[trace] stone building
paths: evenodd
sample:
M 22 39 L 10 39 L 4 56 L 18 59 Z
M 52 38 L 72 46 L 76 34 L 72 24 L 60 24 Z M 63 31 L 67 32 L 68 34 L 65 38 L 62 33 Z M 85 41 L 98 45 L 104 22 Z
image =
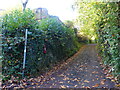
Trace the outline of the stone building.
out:
M 48 11 L 46 8 L 37 8 L 33 10 L 34 14 L 35 12 L 36 20 L 40 20 L 46 18 L 50 17 L 49 16 Z

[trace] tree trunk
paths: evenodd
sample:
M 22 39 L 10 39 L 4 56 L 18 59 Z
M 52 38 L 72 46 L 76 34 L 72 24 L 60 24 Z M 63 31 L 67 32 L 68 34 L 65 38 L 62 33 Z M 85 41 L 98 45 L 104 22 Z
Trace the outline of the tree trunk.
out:
M 25 11 L 26 7 L 27 4 L 29 0 L 27 0 L 23 3 L 22 1 L 23 7 L 23 11 Z

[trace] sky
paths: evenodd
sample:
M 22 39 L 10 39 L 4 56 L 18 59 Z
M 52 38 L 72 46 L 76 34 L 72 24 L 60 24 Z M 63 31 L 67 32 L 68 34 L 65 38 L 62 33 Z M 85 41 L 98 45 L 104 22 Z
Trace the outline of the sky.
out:
M 29 0 L 28 5 L 27 3 L 27 7 L 32 9 L 40 7 L 47 8 L 49 14 L 52 15 L 58 16 L 62 21 L 66 20 L 70 20 L 74 19 L 76 15 L 74 11 L 72 9 L 72 5 L 74 2 L 74 0 Z M 0 0 L 0 9 L 7 9 L 17 7 L 21 5 L 21 0 Z

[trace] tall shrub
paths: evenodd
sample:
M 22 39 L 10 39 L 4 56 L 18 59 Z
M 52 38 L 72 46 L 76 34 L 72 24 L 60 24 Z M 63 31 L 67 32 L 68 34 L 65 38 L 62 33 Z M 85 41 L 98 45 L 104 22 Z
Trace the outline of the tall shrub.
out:
M 72 55 L 77 51 L 79 47 L 79 43 L 78 43 L 74 33 L 74 30 L 71 29 L 66 27 L 59 19 L 60 18 L 55 17 L 51 17 L 46 19 L 41 20 L 38 26 L 38 32 L 35 36 L 35 38 L 30 39 L 29 44 L 28 46 L 31 47 L 28 51 L 28 55 L 27 66 L 29 70 L 28 71 L 32 74 L 37 74 L 45 71 L 48 70 L 56 63 L 66 59 L 66 58 L 71 56 Z M 44 45 L 46 47 L 46 51 L 44 54 Z
M 120 43 L 119 45 L 120 39 L 120 35 L 119 18 L 119 9 L 118 2 L 94 2 L 96 1 L 90 2 L 84 2 L 80 0 L 77 0 L 76 3 L 77 8 L 78 10 L 79 16 L 77 20 L 78 22 L 78 24 L 82 25 L 81 28 L 81 29 L 85 36 L 86 35 L 88 34 L 88 36 L 90 35 L 94 35 L 96 32 L 96 35 L 95 35 L 98 42 L 97 41 L 99 51 L 102 58 L 103 63 L 111 67 L 110 71 L 112 71 L 112 75 L 113 73 L 116 77 L 120 77 Z
M 119 47 L 120 49 L 119 45 L 120 39 L 119 41 L 120 33 L 119 35 L 120 29 L 118 26 L 119 22 L 118 24 L 118 4 L 115 2 L 109 2 L 105 3 L 95 3 L 97 4 L 93 6 L 96 8 L 96 14 L 97 14 L 99 19 L 95 21 L 97 22 L 96 23 L 98 38 L 98 43 L 100 50 L 101 55 L 103 59 L 103 63 L 106 65 L 112 66 L 111 67 L 111 71 L 113 71 L 113 74 L 117 76 L 119 76 L 120 74 L 120 52 Z
M 31 10 L 27 10 L 23 12 L 19 10 L 15 10 L 5 15 L 2 20 L 1 30 L 3 35 L 2 43 L 3 43 L 2 49 L 3 57 L 2 67 L 2 72 L 5 77 L 5 79 L 7 79 L 11 77 L 12 75 L 16 76 L 21 77 L 23 56 L 24 47 L 24 43 L 25 29 L 29 29 L 27 30 L 34 32 L 36 31 L 34 30 L 36 26 L 37 22 L 35 20 L 34 15 Z
M 52 17 L 45 19 L 39 21 L 39 22 L 35 20 L 34 15 L 31 10 L 27 10 L 23 12 L 18 10 L 16 10 L 8 14 L 6 14 L 3 18 L 2 24 L 3 42 L 3 57 L 4 55 L 3 66 L 2 71 L 5 78 L 3 80 L 10 79 L 12 75 L 13 76 L 17 77 L 21 77 L 22 71 L 23 53 L 24 49 L 24 45 L 25 29 L 28 29 L 28 37 L 26 63 L 25 72 L 25 76 L 34 76 L 39 75 L 44 72 L 45 72 L 51 68 L 54 64 L 63 60 L 64 60 L 74 54 L 79 48 L 79 43 L 78 43 L 74 33 L 74 30 L 71 29 L 66 27 L 57 17 Z

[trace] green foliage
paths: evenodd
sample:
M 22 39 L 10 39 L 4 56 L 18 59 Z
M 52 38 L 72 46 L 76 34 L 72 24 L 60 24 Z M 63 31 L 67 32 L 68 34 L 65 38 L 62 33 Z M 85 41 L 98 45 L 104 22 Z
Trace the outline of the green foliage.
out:
M 67 20 L 63 23 L 69 28 L 74 28 L 74 24 L 73 21 Z
M 3 47 L 2 51 L 3 53 L 4 59 L 2 63 L 3 65 L 1 66 L 3 66 L 2 70 L 3 74 L 5 77 L 5 79 L 7 79 L 11 77 L 12 75 L 16 76 L 21 77 L 22 67 L 23 56 L 24 42 L 25 29 L 30 29 L 28 30 L 34 32 L 33 30 L 36 26 L 36 21 L 34 19 L 34 15 L 31 10 L 27 10 L 24 12 L 17 10 L 15 10 L 10 13 L 6 14 L 2 19 L 2 26 L 1 28 L 3 36 L 2 43 L 3 43 Z
M 96 12 L 93 6 L 94 2 L 89 3 L 85 2 L 80 1 L 82 2 L 78 2 L 81 0 L 77 0 L 75 5 L 77 10 L 79 14 L 76 20 L 76 22 L 80 29 L 80 35 L 86 36 L 88 39 L 95 40 L 96 36 L 95 27 L 95 22 L 94 21 L 96 20 L 96 16 L 95 12 Z
M 28 70 L 31 74 L 37 74 L 41 72 L 43 72 L 51 67 L 51 66 L 59 61 L 64 60 L 64 58 L 68 57 L 73 54 L 78 50 L 79 46 L 78 42 L 77 44 L 77 39 L 75 38 L 74 31 L 64 26 L 64 25 L 58 18 L 54 17 L 50 18 L 49 18 L 41 20 L 38 26 L 38 33 L 36 33 L 35 37 L 31 39 L 30 40 L 28 43 L 28 47 L 32 47 L 28 50 L 27 54 L 28 52 L 27 56 L 28 54 L 27 66 L 25 67 L 29 67 Z M 46 45 L 47 51 L 47 52 L 45 55 L 43 52 L 43 46 Z M 31 67 L 34 67 L 32 70 Z M 36 61 L 36 62 L 33 61 L 37 60 Z
M 96 23 L 98 38 L 98 43 L 100 50 L 100 52 L 103 58 L 103 63 L 107 65 L 112 66 L 112 69 L 111 69 L 114 73 L 115 75 L 119 76 L 120 74 L 120 62 L 119 64 L 120 56 L 119 57 L 120 53 L 119 47 L 120 48 L 119 44 L 120 40 L 118 38 L 120 37 L 119 30 L 120 32 L 120 28 L 118 26 L 118 4 L 116 3 L 100 3 L 93 6 L 96 8 L 96 14 L 97 14 L 99 19 L 95 21 L 97 22 Z
M 23 54 L 24 48 L 24 43 L 25 29 L 28 29 L 27 57 L 26 61 L 25 76 L 35 76 L 48 70 L 56 63 L 62 61 L 60 60 L 64 60 L 74 54 L 79 48 L 79 43 L 78 43 L 75 35 L 74 30 L 71 29 L 66 27 L 57 17 L 52 17 L 45 19 L 44 19 L 39 22 L 35 20 L 34 15 L 31 10 L 27 10 L 23 12 L 16 10 L 8 14 L 6 14 L 3 18 L 2 22 L 2 26 L 3 40 L 3 57 L 4 55 L 3 66 L 2 71 L 4 76 L 5 76 L 4 80 L 9 79 L 13 76 L 17 77 L 21 77 L 22 71 Z M 45 54 L 44 49 L 46 46 L 46 52 Z
M 80 23 L 81 27 L 81 31 L 90 38 L 93 34 L 94 37 L 95 35 L 98 41 L 98 45 L 99 51 L 101 54 L 103 61 L 104 64 L 112 67 L 111 70 L 115 76 L 120 77 L 120 45 L 120 29 L 119 24 L 118 7 L 118 3 L 116 2 L 88 2 L 90 3 L 84 2 L 78 2 L 81 0 L 78 0 L 76 3 L 76 5 L 78 9 L 80 15 L 78 19 L 78 23 Z

